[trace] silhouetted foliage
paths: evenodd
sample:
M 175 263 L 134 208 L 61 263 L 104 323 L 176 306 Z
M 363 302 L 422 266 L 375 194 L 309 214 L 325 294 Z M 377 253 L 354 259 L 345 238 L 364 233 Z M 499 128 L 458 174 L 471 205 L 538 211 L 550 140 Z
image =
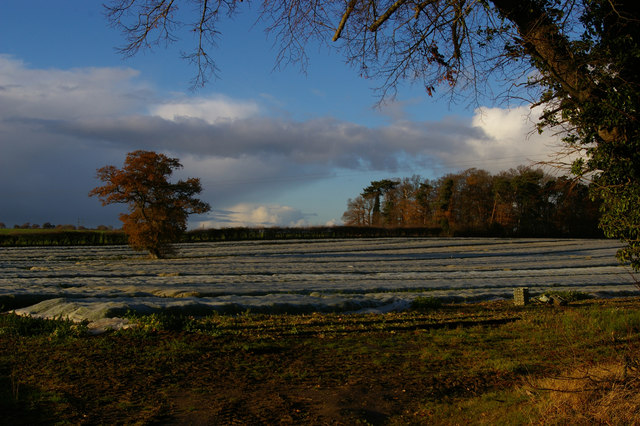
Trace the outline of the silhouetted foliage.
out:
M 76 228 L 76 226 L 71 224 L 58 224 L 60 225 L 56 225 L 55 229 L 62 230 L 75 230 Z

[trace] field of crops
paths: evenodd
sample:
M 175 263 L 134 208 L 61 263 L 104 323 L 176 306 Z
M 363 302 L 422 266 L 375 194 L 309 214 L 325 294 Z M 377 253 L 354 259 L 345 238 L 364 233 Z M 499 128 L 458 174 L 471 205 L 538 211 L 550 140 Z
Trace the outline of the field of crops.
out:
M 36 315 L 68 317 L 93 321 L 121 316 L 130 310 L 145 313 L 166 309 L 188 313 L 261 311 L 278 312 L 335 311 L 386 311 L 405 308 L 419 295 L 461 302 L 512 297 L 514 287 L 529 287 L 534 295 L 549 290 L 576 290 L 602 297 L 634 294 L 637 290 L 628 269 L 618 265 L 614 255 L 620 244 L 607 240 L 424 238 L 386 238 L 381 239 L 254 241 L 186 244 L 179 246 L 179 256 L 173 259 L 153 260 L 124 246 L 0 248 L 0 305 Z

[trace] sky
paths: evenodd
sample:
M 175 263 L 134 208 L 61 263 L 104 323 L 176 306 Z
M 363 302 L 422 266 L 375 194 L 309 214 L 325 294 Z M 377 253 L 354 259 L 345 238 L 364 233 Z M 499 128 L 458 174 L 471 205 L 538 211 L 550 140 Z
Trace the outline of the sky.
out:
M 127 153 L 140 149 L 160 152 L 179 159 L 184 167 L 173 178 L 200 177 L 204 189 L 199 198 L 211 204 L 212 212 L 190 217 L 189 228 L 244 226 L 310 226 L 339 224 L 349 198 L 355 198 L 372 180 L 417 175 L 431 179 L 473 167 L 494 172 L 546 160 L 559 147 L 553 135 L 534 132 L 535 112 L 526 105 L 507 107 L 481 98 L 481 104 L 451 103 L 447 96 L 429 97 L 419 85 L 402 84 L 395 99 L 388 99 L 380 105 L 376 88 L 382 83 L 361 77 L 334 49 L 311 45 L 308 50 L 310 61 L 305 70 L 295 65 L 276 67 L 275 39 L 267 37 L 254 9 L 242 4 L 240 16 L 221 22 L 221 35 L 211 52 L 220 71 L 205 87 L 194 90 L 191 83 L 196 69 L 179 55 L 191 46 L 189 33 L 173 45 L 139 53 L 127 59 L 115 49 L 125 42 L 120 32 L 107 24 L 100 1 L 3 0 L 0 4 L 0 222 L 9 227 L 26 222 L 119 227 L 118 214 L 127 210 L 123 205 L 102 206 L 98 199 L 88 197 L 89 190 L 100 185 L 95 170 L 106 165 L 122 166 Z

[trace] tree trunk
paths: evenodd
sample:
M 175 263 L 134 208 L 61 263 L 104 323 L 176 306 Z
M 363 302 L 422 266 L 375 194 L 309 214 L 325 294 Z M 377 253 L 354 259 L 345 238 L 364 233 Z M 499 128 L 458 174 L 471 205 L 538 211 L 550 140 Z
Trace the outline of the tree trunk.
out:
M 557 25 L 546 13 L 540 2 L 529 0 L 491 0 L 502 16 L 515 24 L 522 39 L 522 46 L 527 54 L 531 56 L 534 60 L 542 62 L 542 68 L 548 70 L 569 94 L 577 101 L 583 101 L 589 98 L 592 83 L 583 70 L 584 64 L 579 63 L 571 51 L 568 40 L 560 31 Z

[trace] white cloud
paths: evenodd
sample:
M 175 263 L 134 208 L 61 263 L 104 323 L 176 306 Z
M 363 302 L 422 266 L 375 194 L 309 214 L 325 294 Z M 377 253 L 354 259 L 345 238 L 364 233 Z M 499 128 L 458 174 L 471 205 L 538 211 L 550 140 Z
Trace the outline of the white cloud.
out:
M 132 82 L 139 72 L 128 68 L 89 68 L 62 70 L 58 69 L 30 69 L 24 62 L 5 55 L 0 55 L 0 117 L 7 118 L 19 117 L 24 118 L 52 120 L 69 120 L 96 117 L 102 118 L 120 116 L 134 111 L 149 100 L 151 93 L 144 84 Z
M 275 226 L 290 227 L 303 227 L 309 225 L 308 217 L 315 215 L 305 213 L 295 208 L 289 206 L 275 205 L 264 205 L 249 203 L 240 203 L 223 210 L 214 210 L 211 215 L 211 219 L 199 223 L 198 226 L 213 227 L 271 227 Z
M 451 163 L 459 163 L 496 172 L 519 165 L 528 165 L 536 162 L 549 160 L 562 149 L 560 137 L 549 131 L 538 134 L 536 124 L 542 111 L 540 107 L 532 109 L 527 105 L 515 108 L 509 109 L 483 107 L 476 110 L 472 119 L 471 124 L 487 137 L 481 138 L 469 138 L 465 140 L 463 149 L 457 157 L 448 157 Z
M 127 152 L 144 149 L 168 153 L 179 158 L 184 165 L 183 175 L 201 177 L 204 189 L 203 198 L 215 208 L 231 205 L 226 216 L 211 218 L 230 225 L 290 226 L 307 224 L 311 216 L 287 200 L 281 205 L 269 203 L 291 188 L 322 181 L 336 169 L 385 172 L 395 176 L 405 176 L 413 173 L 442 174 L 471 167 L 481 168 L 495 172 L 526 163 L 528 159 L 540 160 L 555 149 L 551 135 L 532 133 L 537 110 L 530 115 L 526 107 L 509 110 L 486 108 L 477 110 L 472 118 L 454 117 L 440 121 L 411 121 L 398 112 L 391 123 L 370 127 L 334 118 L 320 117 L 304 121 L 294 121 L 265 115 L 258 101 L 233 99 L 215 95 L 190 99 L 164 100 L 139 79 L 137 70 L 117 68 L 35 69 L 16 59 L 0 55 L 0 199 L 16 201 L 0 204 L 0 220 L 6 223 L 27 222 L 69 222 L 81 217 L 103 224 L 106 213 L 96 200 L 87 198 L 86 193 L 96 185 L 95 170 L 107 164 L 121 165 Z M 346 200 L 337 200 L 328 185 L 318 190 L 317 200 L 327 196 L 327 204 L 336 204 L 336 212 L 318 222 L 341 215 Z
M 151 107 L 150 114 L 172 121 L 178 121 L 187 119 L 197 119 L 202 120 L 210 124 L 216 124 L 222 122 L 248 118 L 254 116 L 260 111 L 257 103 L 250 101 L 239 101 L 218 95 L 207 98 L 193 98 L 180 101 L 171 101 Z
M 472 122 L 473 126 L 482 128 L 486 134 L 496 140 L 512 140 L 516 138 L 521 138 L 523 134 L 523 127 L 532 127 L 538 116 L 534 117 L 537 111 L 532 111 L 528 106 L 522 106 L 511 109 L 493 108 L 483 107 L 476 109 Z

